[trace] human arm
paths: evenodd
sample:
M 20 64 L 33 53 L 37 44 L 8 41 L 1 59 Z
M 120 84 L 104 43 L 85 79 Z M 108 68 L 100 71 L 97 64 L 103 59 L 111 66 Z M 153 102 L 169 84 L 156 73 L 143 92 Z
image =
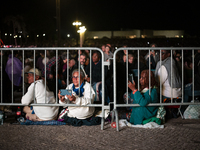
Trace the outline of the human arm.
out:
M 158 77 L 159 81 L 161 84 L 162 86 L 164 83 L 164 81 L 165 83 L 168 77 L 168 73 L 165 67 L 162 65 L 158 71 Z M 161 73 L 161 71 L 162 71 L 162 72 Z
M 141 92 L 137 91 L 134 95 L 132 94 L 131 93 L 131 97 L 134 97 L 134 104 L 139 104 L 141 106 L 145 106 L 149 104 L 150 103 L 156 103 L 158 100 L 157 94 L 157 90 L 156 89 L 152 89 L 151 92 L 151 97 L 149 94 L 149 90 L 147 90 L 143 95 Z
M 135 88 L 135 84 L 134 79 L 132 84 L 129 80 L 128 83 L 128 87 L 132 90 L 132 94 L 136 94 L 134 93 L 138 90 Z
M 27 93 L 22 97 L 21 102 L 23 105 L 29 105 L 34 99 L 34 84 L 31 84 L 28 89 Z

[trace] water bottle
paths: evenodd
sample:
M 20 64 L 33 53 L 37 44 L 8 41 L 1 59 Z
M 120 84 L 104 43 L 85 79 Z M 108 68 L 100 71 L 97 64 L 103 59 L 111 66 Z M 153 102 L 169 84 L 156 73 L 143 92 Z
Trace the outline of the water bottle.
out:
M 0 111 L 0 125 L 3 125 L 4 114 L 3 111 Z

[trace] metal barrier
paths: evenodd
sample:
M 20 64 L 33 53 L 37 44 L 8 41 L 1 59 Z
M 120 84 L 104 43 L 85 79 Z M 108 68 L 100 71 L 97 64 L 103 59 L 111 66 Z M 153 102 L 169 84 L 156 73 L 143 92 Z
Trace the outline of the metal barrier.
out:
M 10 51 L 11 53 L 11 57 L 12 61 L 11 65 L 12 68 L 11 83 L 13 83 L 14 79 L 13 69 L 15 69 L 15 64 L 13 64 L 14 51 L 18 51 L 22 53 L 22 55 L 21 60 L 23 69 L 22 74 L 23 75 L 21 84 L 22 88 L 22 91 L 20 96 L 23 96 L 25 93 L 25 89 L 24 80 L 25 80 L 24 76 L 25 72 L 24 73 L 25 61 L 25 53 L 30 52 L 34 55 L 32 56 L 33 62 L 33 67 L 35 70 L 36 66 L 36 61 L 35 63 L 36 56 L 36 52 L 42 50 L 44 51 L 44 55 L 45 61 L 46 61 L 47 55 L 47 51 L 51 51 L 55 52 L 56 62 L 56 85 L 59 85 L 58 84 L 58 63 L 59 53 L 62 52 L 66 52 L 67 54 L 67 66 L 69 66 L 69 57 L 70 52 L 75 51 L 79 52 L 77 55 L 78 55 L 79 60 L 80 60 L 80 50 L 89 50 L 90 63 L 90 82 L 92 79 L 91 80 L 92 65 L 91 67 L 92 59 L 92 52 L 94 51 L 98 51 L 101 55 L 101 60 L 104 60 L 104 56 L 102 50 L 98 49 L 100 48 L 82 47 L 55 47 L 51 48 L 0 48 L 1 56 L 0 55 L 1 69 L 1 74 L 0 72 L 1 78 L 0 76 L 1 82 L 1 89 L 0 93 L 1 97 L 0 106 L 25 106 L 21 104 L 21 100 L 20 102 L 16 102 L 15 97 L 14 85 L 12 84 L 11 85 L 11 89 L 3 89 L 5 84 L 7 83 L 3 83 L 4 78 L 3 73 L 5 66 L 3 66 L 3 62 L 5 59 L 3 55 L 2 54 L 3 52 Z M 74 104 L 59 104 L 57 93 L 58 93 L 58 87 L 56 86 L 56 104 L 47 104 L 46 102 L 43 104 L 37 104 L 35 99 L 33 103 L 29 105 L 31 106 L 65 106 L 86 107 L 100 107 L 102 110 L 101 128 L 103 131 L 104 125 L 105 113 L 105 109 L 109 109 L 110 106 L 105 104 L 105 99 L 104 101 L 105 95 L 105 89 L 104 68 L 108 63 L 101 61 L 102 65 L 102 81 L 101 79 L 102 85 L 102 99 L 101 104 L 91 104 L 91 103 L 85 106 L 78 106 Z M 45 84 L 45 89 L 47 85 L 47 80 L 46 82 L 47 77 L 46 72 L 47 72 L 46 67 L 46 62 L 45 64 L 44 66 L 45 70 L 44 78 Z M 69 85 L 69 68 L 67 68 L 67 76 L 66 85 Z M 2 90 L 11 90 L 11 95 L 4 95 L 5 94 Z M 80 61 L 79 62 L 78 60 L 79 77 L 80 75 L 80 69 L 81 69 L 80 65 Z M 8 98 L 10 96 L 11 100 L 11 102 L 7 102 L 7 96 Z M 45 100 L 46 98 L 46 93 L 45 95 Z M 35 73 L 34 76 L 35 78 Z
M 192 105 L 190 104 L 198 105 L 200 104 L 199 102 L 195 102 L 195 101 L 188 103 L 190 102 L 183 102 L 184 98 L 184 58 L 185 60 L 184 54 L 187 50 L 187 52 L 191 52 L 192 60 L 192 84 L 193 82 L 192 91 L 192 99 L 194 100 L 195 95 L 194 92 L 194 66 L 194 55 L 195 51 L 200 50 L 200 47 L 184 47 L 186 48 L 179 47 L 175 48 L 169 47 L 153 47 L 149 48 L 145 47 L 139 47 L 131 48 L 133 47 L 127 48 L 120 48 L 116 50 L 114 54 L 113 67 L 113 74 L 114 79 L 113 83 L 114 91 L 114 108 L 113 112 L 116 120 L 116 128 L 118 132 L 119 130 L 119 121 L 117 108 L 122 107 L 140 107 L 140 105 L 138 104 L 128 104 L 128 94 L 127 94 L 126 98 L 127 100 L 126 104 L 124 103 L 118 103 L 117 100 L 117 93 L 120 91 L 117 91 L 117 60 L 118 56 L 117 55 L 123 50 L 127 51 L 126 52 L 126 56 L 128 56 L 129 52 L 131 51 L 138 54 L 134 55 L 137 56 L 138 60 L 138 65 L 136 70 L 137 71 L 133 73 L 137 76 L 138 91 L 140 88 L 139 80 L 140 76 L 140 53 L 142 53 L 146 50 L 149 55 L 152 49 L 153 50 L 157 50 L 159 52 L 159 59 L 162 60 L 161 58 L 161 50 L 170 50 L 171 54 L 171 57 L 173 57 L 173 52 L 178 50 L 181 52 L 182 62 L 182 67 L 181 65 L 182 71 L 181 70 L 182 78 L 182 86 L 181 90 L 182 95 L 180 98 L 182 99 L 180 103 L 173 102 L 171 99 L 171 101 L 170 103 L 163 103 L 162 98 L 162 94 L 158 95 L 160 96 L 160 102 L 158 103 L 151 103 L 145 106 L 166 106 L 185 105 Z M 128 57 L 126 57 L 126 93 L 128 93 L 128 61 Z M 151 65 L 151 57 L 149 57 L 149 60 L 148 65 L 149 63 L 148 69 L 151 70 L 152 70 Z M 149 87 L 151 87 L 150 84 L 151 86 L 150 70 L 149 72 Z M 160 91 L 164 90 L 162 88 L 161 81 L 160 83 Z M 172 89 L 171 91 L 171 98 L 172 100 L 173 98 Z M 171 72 L 173 71 L 172 68 L 172 58 L 171 61 Z M 173 77 L 171 73 L 171 75 L 171 86 L 172 84 L 172 79 Z M 161 66 L 162 61 L 159 61 L 160 65 Z M 149 89 L 149 95 L 151 94 Z M 119 81 L 122 82 L 122 80 Z

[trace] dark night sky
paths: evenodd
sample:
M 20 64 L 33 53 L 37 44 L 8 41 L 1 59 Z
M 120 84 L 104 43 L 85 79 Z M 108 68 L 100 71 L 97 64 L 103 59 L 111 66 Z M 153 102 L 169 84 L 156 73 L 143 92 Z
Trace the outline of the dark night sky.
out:
M 126 0 L 121 1 L 99 0 L 60 0 L 61 6 L 60 10 L 61 16 L 61 32 L 66 34 L 67 33 L 72 33 L 75 31 L 75 27 L 72 26 L 72 22 L 77 19 L 81 21 L 86 27 L 88 31 L 99 30 L 117 30 L 124 29 L 122 30 L 131 29 L 182 29 L 192 33 L 196 32 L 199 28 L 200 9 L 198 7 L 198 3 L 190 3 L 182 1 L 181 3 L 175 3 L 167 1 L 159 1 L 161 2 L 154 1 L 148 2 L 144 1 Z M 33 32 L 37 29 L 38 32 L 50 32 L 55 29 L 56 23 L 56 0 L 6 0 L 1 2 L 0 8 L 1 18 L 1 24 L 2 24 L 4 17 L 8 15 L 16 15 L 18 14 L 24 17 L 24 21 L 25 21 L 28 29 L 33 31 Z

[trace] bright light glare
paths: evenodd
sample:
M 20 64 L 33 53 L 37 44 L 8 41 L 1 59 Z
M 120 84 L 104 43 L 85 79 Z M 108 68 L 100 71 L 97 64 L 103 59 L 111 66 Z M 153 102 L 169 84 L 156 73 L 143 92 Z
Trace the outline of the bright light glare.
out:
M 86 30 L 85 26 L 79 27 L 79 30 L 76 32 L 81 33 L 82 33 L 86 31 Z
M 70 34 L 67 34 L 67 37 L 70 37 Z
M 45 34 L 42 35 L 45 36 Z
M 5 33 L 5 36 L 7 36 L 7 33 Z
M 75 25 L 78 26 L 82 24 L 81 22 L 73 22 L 74 27 Z
M 39 37 L 39 35 L 36 36 Z

